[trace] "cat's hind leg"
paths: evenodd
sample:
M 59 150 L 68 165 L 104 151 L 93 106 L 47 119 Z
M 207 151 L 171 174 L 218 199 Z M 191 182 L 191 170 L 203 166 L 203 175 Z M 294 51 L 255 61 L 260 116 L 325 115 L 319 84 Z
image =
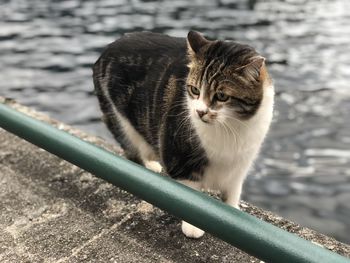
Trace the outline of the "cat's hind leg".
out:
M 104 121 L 109 129 L 120 144 L 124 150 L 127 158 L 135 162 L 143 165 L 147 168 L 157 172 L 161 172 L 162 168 L 154 151 L 151 145 L 149 145 L 139 132 L 136 130 L 126 117 L 120 112 L 120 108 L 123 109 L 126 101 L 128 100 L 128 90 L 129 86 L 125 85 L 123 81 L 123 70 L 122 70 L 114 64 L 102 60 L 95 64 L 93 77 L 94 79 L 95 92 L 99 100 L 101 109 L 104 114 Z M 111 93 L 113 90 L 113 96 Z
M 159 160 L 152 147 L 143 137 L 132 125 L 127 119 L 120 114 L 117 114 L 118 119 L 122 129 L 125 135 L 130 143 L 129 147 L 134 148 L 132 149 L 137 149 L 138 155 L 141 160 L 143 165 L 147 168 L 155 172 L 159 173 L 162 171 L 162 167 L 158 160 Z
M 160 163 L 157 161 L 147 160 L 149 161 L 145 161 L 144 164 L 145 167 L 157 173 L 160 173 L 162 170 L 163 169 Z
M 126 136 L 121 126 L 117 117 L 114 113 L 112 114 L 106 114 L 102 117 L 104 122 L 111 132 L 116 140 L 121 146 L 123 148 L 125 157 L 130 160 L 134 162 L 142 165 L 143 163 L 138 150 L 129 139 L 127 135 Z

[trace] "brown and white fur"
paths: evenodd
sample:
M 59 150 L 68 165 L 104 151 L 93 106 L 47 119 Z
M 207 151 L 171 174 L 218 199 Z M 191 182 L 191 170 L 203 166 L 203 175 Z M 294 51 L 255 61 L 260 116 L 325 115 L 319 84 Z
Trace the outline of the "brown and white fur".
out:
M 113 43 L 108 47 L 94 66 L 94 83 L 107 126 L 126 151 L 128 158 L 142 164 L 147 168 L 159 173 L 163 169 L 172 177 L 182 183 L 197 190 L 206 189 L 220 190 L 224 202 L 238 209 L 242 186 L 249 169 L 257 155 L 271 123 L 274 98 L 274 89 L 265 65 L 265 60 L 251 47 L 232 42 L 210 41 L 202 37 L 199 33 L 191 31 L 186 40 L 152 33 L 135 33 L 127 35 Z M 183 221 L 182 230 L 187 237 L 198 238 L 205 234 L 202 230 Z

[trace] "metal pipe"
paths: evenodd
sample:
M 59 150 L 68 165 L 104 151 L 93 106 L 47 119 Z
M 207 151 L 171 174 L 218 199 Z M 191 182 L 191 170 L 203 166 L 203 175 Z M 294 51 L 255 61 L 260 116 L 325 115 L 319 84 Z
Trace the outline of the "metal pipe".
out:
M 5 105 L 0 103 L 0 127 L 46 150 L 119 187 L 174 215 L 179 217 L 256 257 L 268 262 L 288 262 L 313 263 L 330 262 L 335 263 L 350 262 L 350 260 L 292 234 L 243 212 L 228 206 L 202 193 L 193 190 L 176 182 L 169 178 L 162 176 L 132 162 L 116 156 L 105 150 L 17 111 Z

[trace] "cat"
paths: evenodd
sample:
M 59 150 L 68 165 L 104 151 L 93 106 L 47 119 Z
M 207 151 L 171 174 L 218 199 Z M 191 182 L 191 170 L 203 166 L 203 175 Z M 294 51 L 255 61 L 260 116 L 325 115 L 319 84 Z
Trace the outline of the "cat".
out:
M 207 189 L 219 190 L 222 194 L 222 199 L 229 205 L 238 209 L 242 185 L 249 169 L 259 150 L 271 123 L 274 99 L 274 88 L 265 65 L 265 59 L 249 46 L 230 41 L 208 40 L 198 32 L 190 31 L 186 39 L 148 32 L 129 33 L 109 45 L 93 66 L 93 77 L 95 89 L 106 125 L 123 148 L 128 158 L 156 172 L 163 171 L 176 180 L 196 190 Z M 198 238 L 205 234 L 202 230 L 182 220 L 182 231 L 187 237 Z

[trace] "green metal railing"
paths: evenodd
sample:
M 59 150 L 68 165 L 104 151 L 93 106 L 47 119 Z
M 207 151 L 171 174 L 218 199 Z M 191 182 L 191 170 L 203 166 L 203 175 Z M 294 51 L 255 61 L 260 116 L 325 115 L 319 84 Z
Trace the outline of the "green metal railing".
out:
M 160 175 L 148 170 L 141 166 L 117 156 L 105 150 L 19 112 L 5 105 L 0 103 L 0 127 L 42 148 L 127 191 L 174 215 L 179 217 L 256 257 L 268 262 L 288 262 L 319 263 L 323 262 L 334 263 L 350 262 L 350 260 L 281 229 L 236 209 L 232 208 L 217 200 L 180 184 L 169 178 Z

